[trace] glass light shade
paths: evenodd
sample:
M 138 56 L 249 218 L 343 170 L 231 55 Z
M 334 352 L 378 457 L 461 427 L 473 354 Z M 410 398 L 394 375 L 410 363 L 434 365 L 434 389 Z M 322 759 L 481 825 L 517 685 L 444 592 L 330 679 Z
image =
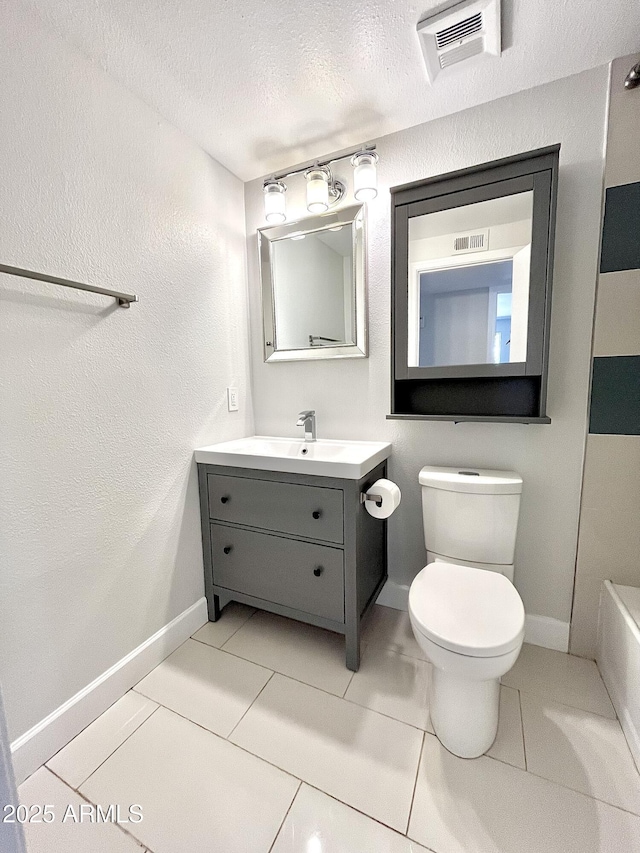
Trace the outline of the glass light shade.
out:
M 377 155 L 373 152 L 364 152 L 354 156 L 352 162 L 354 169 L 354 196 L 357 201 L 369 201 L 373 199 L 377 196 L 377 176 L 376 171 Z
M 265 217 L 268 222 L 274 224 L 283 223 L 286 219 L 286 205 L 285 198 L 286 186 L 281 182 L 277 181 L 273 181 L 264 185 L 264 195 Z
M 307 183 L 307 208 L 310 213 L 321 213 L 327 210 L 329 206 L 329 192 L 328 175 L 323 169 L 313 169 L 308 171 L 305 175 Z

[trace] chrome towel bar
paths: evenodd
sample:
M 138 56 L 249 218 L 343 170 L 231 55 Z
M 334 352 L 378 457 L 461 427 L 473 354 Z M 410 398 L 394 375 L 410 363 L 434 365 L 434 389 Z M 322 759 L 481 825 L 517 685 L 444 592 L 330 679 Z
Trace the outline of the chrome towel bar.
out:
M 50 283 L 107 296 L 115 298 L 120 307 L 129 308 L 130 304 L 138 301 L 137 295 L 124 293 L 62 278 L 44 274 L 8 265 L 0 264 L 0 272 L 12 275 Z

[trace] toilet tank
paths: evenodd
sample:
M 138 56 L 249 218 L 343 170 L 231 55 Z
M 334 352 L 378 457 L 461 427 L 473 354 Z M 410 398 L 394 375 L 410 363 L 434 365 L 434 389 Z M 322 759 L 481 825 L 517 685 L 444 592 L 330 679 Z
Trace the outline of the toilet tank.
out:
M 522 484 L 522 478 L 515 472 L 482 469 L 426 466 L 420 471 L 419 480 L 421 484 L 424 534 L 426 547 L 433 555 L 471 563 L 495 564 L 508 566 L 513 563 Z

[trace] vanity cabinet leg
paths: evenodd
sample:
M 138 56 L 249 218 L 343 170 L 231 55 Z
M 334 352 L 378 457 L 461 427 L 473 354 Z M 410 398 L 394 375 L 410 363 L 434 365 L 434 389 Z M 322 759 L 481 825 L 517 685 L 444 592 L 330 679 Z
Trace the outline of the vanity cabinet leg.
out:
M 216 622 L 220 617 L 221 610 L 220 605 L 220 600 L 218 595 L 213 594 L 208 600 L 208 617 L 210 622 Z
M 357 672 L 360 664 L 360 628 L 358 619 L 355 625 L 347 625 L 345 637 L 346 653 L 346 667 L 353 672 Z

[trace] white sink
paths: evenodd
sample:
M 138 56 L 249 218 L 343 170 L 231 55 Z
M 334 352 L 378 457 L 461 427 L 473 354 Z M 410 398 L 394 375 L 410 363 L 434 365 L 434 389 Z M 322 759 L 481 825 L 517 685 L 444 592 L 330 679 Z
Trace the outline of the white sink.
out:
M 384 442 L 320 440 L 306 443 L 301 439 L 261 436 L 253 436 L 197 449 L 195 453 L 195 462 L 291 473 L 310 474 L 347 479 L 359 479 L 391 455 L 391 444 Z

